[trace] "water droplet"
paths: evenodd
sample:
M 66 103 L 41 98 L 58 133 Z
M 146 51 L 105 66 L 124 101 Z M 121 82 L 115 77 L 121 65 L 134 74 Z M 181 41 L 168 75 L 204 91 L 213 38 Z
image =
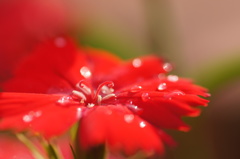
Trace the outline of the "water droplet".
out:
M 77 108 L 77 110 L 76 115 L 78 119 L 82 117 L 82 109 L 81 108 Z
M 173 82 L 177 82 L 179 78 L 177 75 L 168 75 L 167 79 L 169 80 L 167 81 Z
M 133 60 L 132 63 L 133 67 L 137 68 L 141 67 L 142 63 L 141 59 L 137 58 Z
M 179 90 L 174 90 L 173 92 L 167 93 L 164 97 L 169 100 L 172 100 L 172 97 L 176 96 L 185 95 L 185 93 Z
M 33 116 L 29 115 L 24 115 L 23 117 L 23 121 L 27 123 L 32 121 L 33 120 Z
M 66 41 L 63 37 L 59 37 L 57 38 L 56 38 L 54 42 L 57 47 L 61 48 L 65 46 L 66 45 Z
M 176 90 L 172 92 L 172 94 L 180 96 L 178 95 L 185 95 L 185 93 L 179 90 Z
M 140 115 L 143 111 L 143 109 L 138 107 L 138 106 L 131 104 L 125 106 L 129 107 L 127 108 L 130 110 L 134 113 Z
M 28 114 L 24 115 L 22 119 L 23 119 L 23 121 L 27 123 L 31 122 L 34 118 L 40 117 L 42 114 L 42 112 L 40 111 L 35 111 L 37 112 L 32 111 L 31 110 Z
M 127 102 L 128 103 L 126 104 L 133 105 L 133 101 L 132 100 L 128 100 Z
M 134 93 L 138 92 L 142 90 L 142 86 L 134 85 L 136 86 L 131 87 L 130 92 Z
M 163 83 L 159 84 L 159 85 L 157 89 L 160 91 L 165 90 L 167 88 L 167 84 L 166 83 Z
M 71 103 L 72 98 L 69 96 L 64 96 L 62 97 L 56 102 L 62 106 L 66 106 Z
M 89 68 L 85 66 L 83 66 L 80 70 L 81 75 L 86 78 L 92 77 L 91 76 L 92 74 Z
M 124 119 L 127 123 L 131 123 L 133 121 L 134 117 L 134 115 L 132 114 L 126 114 L 128 115 L 124 115 Z
M 140 122 L 139 126 L 142 128 L 146 127 L 146 123 L 143 121 L 141 122 Z
M 150 98 L 149 93 L 145 92 L 141 94 L 143 95 L 141 97 L 144 102 L 148 101 Z
M 171 64 L 170 63 L 166 63 L 163 65 L 163 69 L 167 72 L 173 71 L 172 70 L 173 68 Z

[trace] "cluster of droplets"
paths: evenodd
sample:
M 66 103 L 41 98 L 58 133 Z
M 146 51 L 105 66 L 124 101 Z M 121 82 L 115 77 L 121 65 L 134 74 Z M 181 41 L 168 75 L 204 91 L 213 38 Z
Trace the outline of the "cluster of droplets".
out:
M 176 75 L 166 75 L 161 73 L 158 77 L 160 82 L 157 87 L 156 90 L 157 91 L 163 92 L 166 94 L 164 95 L 165 99 L 167 99 L 171 100 L 172 98 L 172 97 L 176 96 L 185 95 L 185 93 L 179 90 L 171 90 L 171 87 L 168 91 L 168 83 L 174 83 L 178 81 L 179 79 L 180 78 Z M 135 85 L 131 87 L 129 91 L 131 93 L 135 93 L 142 92 L 141 97 L 142 101 L 145 102 L 149 101 L 151 98 L 151 96 L 149 92 L 144 91 L 143 86 L 139 85 Z M 165 68 L 169 70 L 171 69 L 166 67 L 170 67 L 168 63 L 167 62 Z M 132 104 L 130 104 L 130 105 L 132 108 Z M 133 104 L 134 107 L 138 107 L 136 106 L 134 106 Z
M 131 114 L 126 114 L 125 116 L 124 114 L 124 119 L 126 123 L 130 123 L 129 124 L 133 122 L 135 118 L 135 115 Z M 140 121 L 139 123 L 139 127 L 141 128 L 145 128 L 147 125 L 148 124 L 144 121 Z
M 34 119 L 39 118 L 42 114 L 42 112 L 40 111 L 30 111 L 29 113 L 24 115 L 22 118 L 22 120 L 26 123 L 32 122 Z

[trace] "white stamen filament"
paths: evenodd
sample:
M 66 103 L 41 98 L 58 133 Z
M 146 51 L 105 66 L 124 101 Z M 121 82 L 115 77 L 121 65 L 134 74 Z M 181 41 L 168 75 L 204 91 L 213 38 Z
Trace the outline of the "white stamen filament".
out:
M 79 83 L 75 86 L 84 93 L 88 95 L 90 95 L 92 93 L 91 89 L 84 84 L 83 83 L 79 84 Z M 80 87 L 80 85 L 81 85 L 81 86 Z
M 103 97 L 102 100 L 104 100 L 114 97 L 115 97 L 117 96 L 113 93 L 112 93 L 110 94 L 109 94 Z
M 83 99 L 85 102 L 86 100 L 86 96 L 81 92 L 74 90 L 72 92 L 73 96 L 74 95 L 81 98 L 81 103 Z
M 97 98 L 97 102 L 100 106 L 102 100 L 102 96 L 100 95 L 98 95 Z

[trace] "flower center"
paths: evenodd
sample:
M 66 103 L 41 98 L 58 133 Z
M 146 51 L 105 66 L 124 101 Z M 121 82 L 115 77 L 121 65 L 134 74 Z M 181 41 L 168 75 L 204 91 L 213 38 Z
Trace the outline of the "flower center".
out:
M 95 106 L 96 105 L 101 105 L 102 101 L 112 98 L 114 98 L 117 96 L 112 92 L 114 92 L 113 85 L 114 87 L 114 83 L 111 81 L 107 81 L 100 84 L 96 90 L 93 90 L 89 84 L 89 83 L 84 80 L 83 80 L 76 84 L 76 89 L 72 91 L 72 95 L 73 99 L 75 99 L 79 101 L 79 103 L 85 105 L 90 108 Z

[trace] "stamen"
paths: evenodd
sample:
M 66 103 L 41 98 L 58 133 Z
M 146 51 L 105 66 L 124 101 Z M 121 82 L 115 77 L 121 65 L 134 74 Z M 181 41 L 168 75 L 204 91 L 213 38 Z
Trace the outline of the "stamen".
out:
M 113 92 L 112 94 L 109 94 L 103 97 L 102 100 L 106 100 L 113 97 L 117 97 L 116 96 Z
M 86 96 L 81 92 L 74 90 L 73 89 L 72 94 L 75 96 L 81 98 L 81 102 L 82 100 L 86 101 Z
M 83 80 L 78 83 L 76 85 L 77 88 L 87 95 L 91 95 L 92 94 L 92 90 L 88 87 L 86 81 Z
M 98 95 L 97 98 L 97 102 L 100 106 L 102 100 L 102 96 L 100 95 Z
M 106 100 L 117 96 L 113 93 L 115 89 L 111 88 L 115 85 L 114 84 L 112 81 L 106 81 L 99 85 L 95 94 L 94 92 L 89 85 L 89 83 L 85 80 L 83 80 L 76 84 L 76 89 L 78 90 L 74 90 L 72 91 L 73 99 L 75 96 L 75 100 L 79 100 L 80 103 L 85 105 L 90 108 L 96 105 L 100 105 L 102 101 L 102 100 Z
M 113 87 L 114 85 L 115 84 L 111 81 L 105 81 L 107 82 L 103 82 L 102 85 L 101 83 L 97 89 L 94 99 L 96 99 L 97 95 L 99 95 L 101 90 L 101 89 L 105 87 L 105 88 L 108 87 L 109 89 Z

